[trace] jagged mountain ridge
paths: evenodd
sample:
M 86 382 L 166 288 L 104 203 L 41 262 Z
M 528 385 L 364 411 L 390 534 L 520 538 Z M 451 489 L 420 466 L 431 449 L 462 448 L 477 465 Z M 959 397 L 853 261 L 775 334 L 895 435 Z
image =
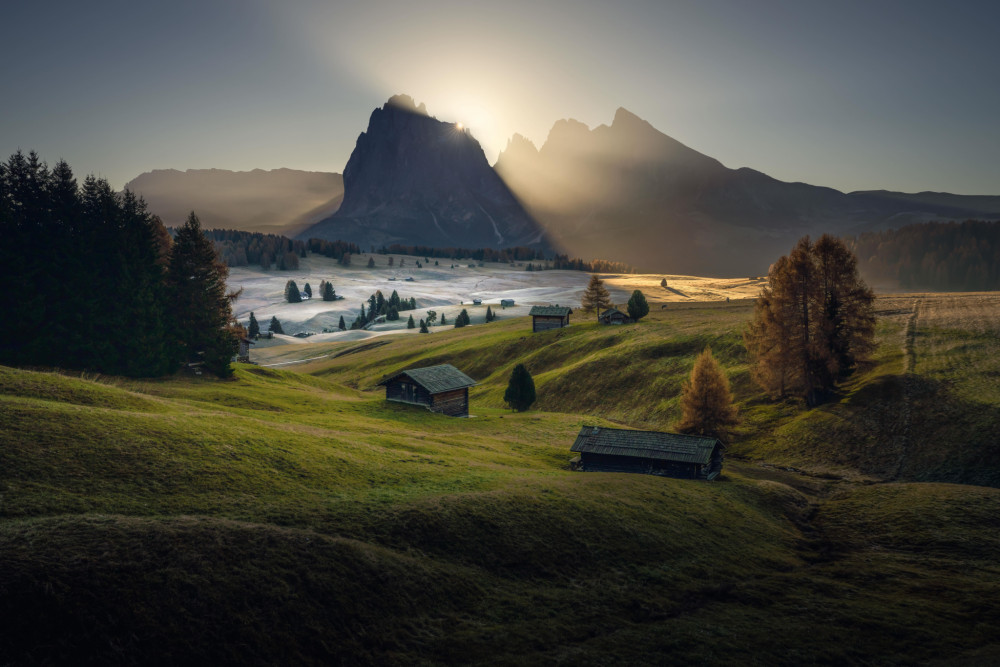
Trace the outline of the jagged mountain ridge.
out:
M 192 209 L 198 215 L 204 228 L 227 228 L 247 231 L 291 235 L 337 211 L 343 196 L 343 177 L 337 173 L 286 169 L 239 171 L 216 169 L 190 169 L 185 171 L 163 169 L 143 173 L 124 186 L 146 199 L 149 210 L 160 217 L 167 226 L 181 226 Z
M 649 271 L 737 276 L 762 273 L 802 235 L 841 234 L 932 219 L 1000 218 L 1000 197 L 967 197 L 924 192 L 922 196 L 883 192 L 844 193 L 831 188 L 781 181 L 749 168 L 731 169 L 667 136 L 627 110 L 619 108 L 611 125 L 591 129 L 576 120 L 558 120 L 540 150 L 525 138 L 516 135 L 500 155 L 494 168 L 557 243 L 571 255 L 622 260 Z
M 344 200 L 336 213 L 300 233 L 299 238 L 313 237 L 351 241 L 366 247 L 395 243 L 449 247 L 494 247 L 529 246 L 548 247 L 548 241 L 542 229 L 524 209 L 489 164 L 478 141 L 455 124 L 442 122 L 427 115 L 423 106 L 417 107 L 409 96 L 397 95 L 371 114 L 367 130 L 360 135 L 344 172 Z

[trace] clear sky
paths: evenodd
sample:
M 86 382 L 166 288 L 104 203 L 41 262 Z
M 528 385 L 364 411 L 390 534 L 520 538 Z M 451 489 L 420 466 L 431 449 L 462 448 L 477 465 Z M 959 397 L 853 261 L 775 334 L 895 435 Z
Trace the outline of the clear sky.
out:
M 541 145 L 555 120 L 572 117 L 593 126 L 610 122 L 617 107 L 625 107 L 665 133 L 731 167 L 751 166 L 782 180 L 801 181 L 843 189 L 941 190 L 965 194 L 1000 194 L 1000 1 L 663 0 L 650 2 L 587 0 L 425 1 L 211 0 L 62 2 L 39 0 L 6 4 L 0 15 L 0 158 L 20 148 L 37 150 L 48 163 L 65 158 L 80 176 L 93 172 L 119 187 L 139 173 L 156 168 L 296 168 L 341 172 L 371 111 L 395 93 L 407 93 L 439 119 L 463 122 L 482 143 L 491 163 L 515 131 Z

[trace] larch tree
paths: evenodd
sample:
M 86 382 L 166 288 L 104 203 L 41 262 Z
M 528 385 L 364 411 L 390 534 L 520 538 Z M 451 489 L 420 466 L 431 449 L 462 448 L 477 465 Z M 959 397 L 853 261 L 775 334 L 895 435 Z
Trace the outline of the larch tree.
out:
M 815 245 L 806 237 L 800 240 L 789 254 L 774 263 L 755 305 L 754 316 L 744 332 L 744 341 L 751 358 L 751 373 L 755 381 L 773 396 L 796 394 L 803 396 L 809 405 L 814 405 L 842 378 L 869 357 L 874 347 L 874 294 L 858 275 L 856 258 L 841 240 L 825 234 Z
M 604 311 L 612 306 L 610 294 L 597 274 L 592 274 L 589 283 L 582 296 L 581 305 L 585 312 L 590 312 L 596 309 L 598 316 Z
M 706 348 L 696 359 L 689 378 L 683 385 L 681 399 L 682 417 L 676 428 L 683 433 L 715 437 L 725 442 L 728 438 L 729 428 L 738 423 L 737 410 L 733 403 L 733 397 L 727 376 L 714 358 L 710 348 Z

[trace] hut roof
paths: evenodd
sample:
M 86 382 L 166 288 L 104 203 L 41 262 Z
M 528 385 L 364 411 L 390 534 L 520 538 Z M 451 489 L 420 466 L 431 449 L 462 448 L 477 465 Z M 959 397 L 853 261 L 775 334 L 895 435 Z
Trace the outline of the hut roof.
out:
M 402 375 L 407 376 L 432 394 L 473 386 L 477 383 L 449 363 L 435 366 L 403 370 L 384 378 L 376 384 L 385 385 Z
M 533 306 L 528 315 L 535 316 L 555 316 L 564 317 L 572 313 L 571 308 L 558 306 Z
M 621 315 L 624 317 L 628 317 L 626 313 L 624 313 L 616 308 L 610 308 L 604 311 L 600 315 L 600 317 L 609 317 L 615 314 Z
M 584 425 L 570 451 L 603 454 L 608 454 L 703 464 L 710 463 L 712 453 L 716 445 L 722 443 L 717 438 L 661 432 L 617 429 Z

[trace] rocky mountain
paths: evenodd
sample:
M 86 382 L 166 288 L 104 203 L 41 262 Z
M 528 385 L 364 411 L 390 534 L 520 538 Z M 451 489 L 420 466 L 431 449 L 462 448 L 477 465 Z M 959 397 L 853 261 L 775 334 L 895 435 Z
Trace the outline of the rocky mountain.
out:
M 192 209 L 198 214 L 204 229 L 219 228 L 278 234 L 290 236 L 333 213 L 339 208 L 343 195 L 343 178 L 339 173 L 313 172 L 288 169 L 237 171 L 214 169 L 202 169 L 182 171 L 168 169 L 146 172 L 129 182 L 125 187 L 143 196 L 151 212 L 161 217 L 167 226 L 181 226 Z
M 524 245 L 547 247 L 548 242 L 541 228 L 524 209 L 489 164 L 478 141 L 456 124 L 443 122 L 428 115 L 423 105 L 418 108 L 409 96 L 395 96 L 371 114 L 367 130 L 360 135 L 344 172 L 344 199 L 336 213 L 300 233 L 299 238 L 315 237 L 356 242 L 364 248 L 394 243 L 475 248 L 480 247 L 498 248 Z
M 667 136 L 621 107 L 610 124 L 591 129 L 576 120 L 558 120 L 540 150 L 524 137 L 514 136 L 494 167 L 531 214 L 543 225 L 555 243 L 572 256 L 621 260 L 650 271 L 731 276 L 761 274 L 802 235 L 841 234 L 932 219 L 1000 218 L 1000 197 L 966 197 L 933 193 L 918 195 L 882 192 L 845 193 L 829 188 L 779 181 L 751 168 L 731 169 Z

